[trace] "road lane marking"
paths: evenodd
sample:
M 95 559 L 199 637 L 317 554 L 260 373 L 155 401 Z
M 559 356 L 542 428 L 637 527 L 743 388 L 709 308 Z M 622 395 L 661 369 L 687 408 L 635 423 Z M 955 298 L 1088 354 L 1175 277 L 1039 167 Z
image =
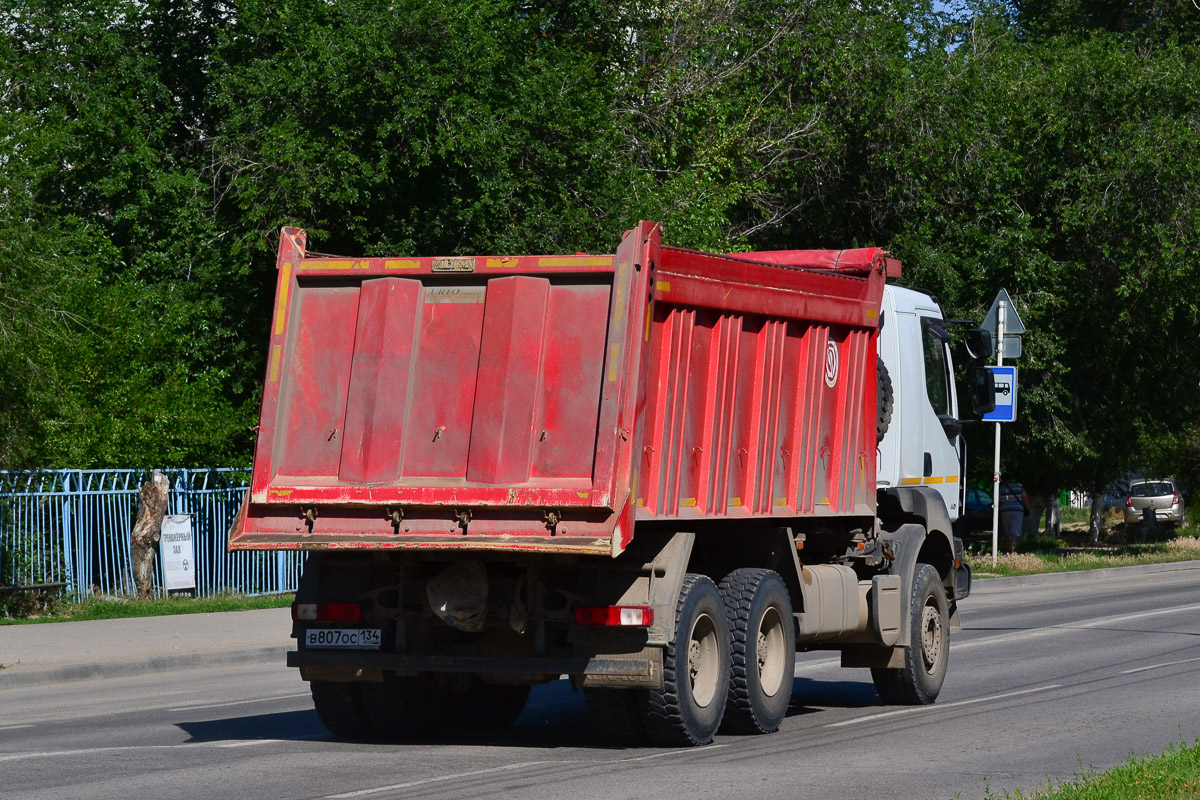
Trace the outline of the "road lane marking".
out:
M 303 736 L 299 736 L 286 739 L 266 738 L 262 739 L 240 740 L 231 742 L 209 743 L 204 743 L 219 748 L 236 748 L 264 744 L 285 744 L 298 741 L 307 741 L 323 739 L 327 738 L 327 734 L 322 733 Z
M 984 697 L 947 703 L 925 706 L 906 708 L 828 724 L 824 727 L 834 728 L 847 726 L 869 721 L 916 713 L 996 701 L 1013 697 L 1025 695 L 1061 688 L 1062 684 L 1054 684 L 1045 686 Z
M 728 747 L 731 745 L 721 745 L 711 744 L 706 746 L 700 751 L 693 749 L 682 749 L 662 752 L 644 756 L 632 757 L 620 759 L 610 763 L 624 763 L 645 761 L 668 756 L 695 754 L 699 752 L 707 753 L 713 750 Z M 602 762 L 591 762 L 594 763 L 604 763 Z
M 571 759 L 522 762 L 484 769 L 447 775 L 325 796 L 322 800 L 347 800 L 385 792 L 472 777 L 510 771 L 529 767 L 549 765 L 562 765 L 584 763 L 593 765 L 606 763 L 615 764 L 645 761 L 669 756 L 695 754 L 697 750 L 680 749 L 604 762 Z M 729 745 L 710 745 L 702 749 L 704 753 L 731 746 Z
M 447 775 L 349 792 L 325 796 L 322 800 L 346 800 L 385 792 L 472 777 L 552 764 L 557 765 L 573 763 L 581 763 L 577 760 L 546 760 L 514 763 L 497 767 Z
M 86 755 L 111 752 L 117 752 L 134 750 L 141 751 L 153 749 L 171 749 L 180 745 L 141 745 L 139 746 L 119 746 L 88 748 L 76 750 L 46 751 L 38 751 L 0 755 L 0 762 L 23 760 L 39 758 L 48 758 L 77 755 Z
M 0 731 L 5 731 L 21 729 L 33 727 L 35 726 L 32 724 L 20 724 L 18 725 L 13 725 L 0 727 Z
M 277 700 L 290 699 L 302 697 L 309 697 L 309 692 L 292 694 L 265 698 L 260 698 L 238 701 L 170 708 L 166 709 L 169 712 L 175 712 L 199 710 L 257 703 L 269 702 Z
M 1097 618 L 1091 620 L 1067 623 L 1006 633 L 952 644 L 952 649 L 956 651 L 994 644 L 1011 642 L 1015 640 L 1032 638 L 1059 633 L 1063 633 L 1085 629 L 1094 629 L 1104 626 L 1157 616 L 1200 611 L 1200 603 L 1191 605 Z M 968 627 L 963 631 L 971 631 Z
M 130 751 L 142 751 L 154 749 L 210 748 L 233 748 L 259 744 L 284 743 L 299 741 L 325 739 L 326 734 L 314 734 L 286 739 L 272 739 L 268 738 L 251 740 L 194 742 L 182 742 L 174 744 L 95 747 L 75 750 L 36 751 L 0 754 L 0 763 L 12 761 L 108 753 L 116 753 Z
M 1136 668 L 1122 671 L 1118 674 L 1126 675 L 1172 666 L 1200 661 L 1200 658 L 1185 659 Z

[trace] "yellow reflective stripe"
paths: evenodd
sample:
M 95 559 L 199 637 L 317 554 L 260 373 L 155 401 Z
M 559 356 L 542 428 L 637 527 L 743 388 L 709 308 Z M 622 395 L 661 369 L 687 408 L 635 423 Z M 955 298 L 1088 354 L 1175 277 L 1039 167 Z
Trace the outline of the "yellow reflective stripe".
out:
M 284 264 L 281 269 L 280 290 L 276 310 L 276 316 L 274 333 L 278 334 L 282 333 L 286 314 L 291 284 L 291 264 Z
M 593 267 L 610 266 L 612 262 L 612 256 L 560 256 L 556 257 L 540 257 L 537 263 L 539 267 Z

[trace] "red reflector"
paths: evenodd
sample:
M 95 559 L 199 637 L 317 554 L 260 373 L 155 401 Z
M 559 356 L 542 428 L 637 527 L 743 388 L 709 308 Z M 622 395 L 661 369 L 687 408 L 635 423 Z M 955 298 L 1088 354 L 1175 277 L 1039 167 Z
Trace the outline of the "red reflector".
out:
M 580 625 L 595 626 L 612 626 L 647 627 L 653 624 L 653 613 L 650 607 L 642 607 L 600 606 L 598 607 L 578 607 L 575 611 L 575 622 Z
M 361 620 L 363 616 L 361 606 L 353 603 L 329 603 L 325 604 L 303 603 L 292 603 L 292 619 L 302 621 L 356 622 Z

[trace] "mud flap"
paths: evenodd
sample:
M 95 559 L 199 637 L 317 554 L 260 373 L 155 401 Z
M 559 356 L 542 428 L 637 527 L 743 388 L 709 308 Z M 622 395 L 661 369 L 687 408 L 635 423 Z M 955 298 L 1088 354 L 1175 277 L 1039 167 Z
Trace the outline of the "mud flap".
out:
M 841 668 L 885 668 L 896 669 L 903 668 L 905 664 L 905 648 L 899 646 L 891 647 L 884 647 L 868 644 L 852 644 L 841 647 Z
M 963 541 L 955 536 L 954 540 L 955 568 L 954 573 L 955 591 L 954 600 L 962 600 L 970 595 L 972 572 L 970 566 L 965 563 L 963 556 Z

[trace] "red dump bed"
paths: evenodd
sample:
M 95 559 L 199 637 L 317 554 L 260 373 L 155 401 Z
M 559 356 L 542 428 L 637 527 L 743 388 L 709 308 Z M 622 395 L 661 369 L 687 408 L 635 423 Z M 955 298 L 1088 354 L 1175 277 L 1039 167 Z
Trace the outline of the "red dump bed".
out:
M 278 285 L 252 489 L 230 536 L 230 548 L 465 548 L 618 554 L 642 520 L 873 515 L 875 490 L 875 338 L 886 271 L 900 267 L 877 249 L 715 255 L 661 246 L 659 225 L 643 223 L 626 233 L 616 255 L 356 259 L 306 255 L 304 231 L 284 229 L 278 256 Z

